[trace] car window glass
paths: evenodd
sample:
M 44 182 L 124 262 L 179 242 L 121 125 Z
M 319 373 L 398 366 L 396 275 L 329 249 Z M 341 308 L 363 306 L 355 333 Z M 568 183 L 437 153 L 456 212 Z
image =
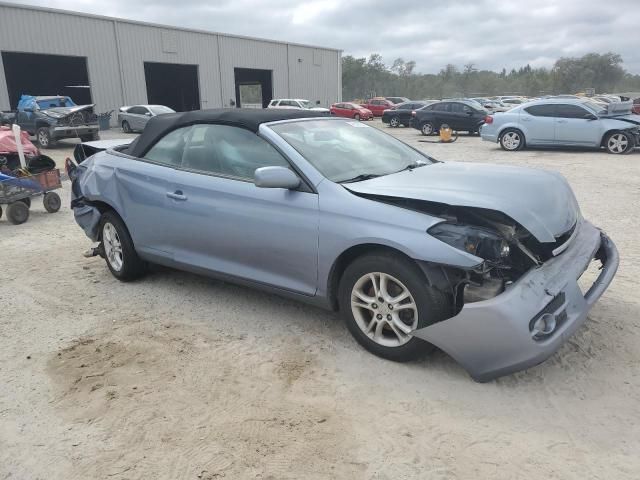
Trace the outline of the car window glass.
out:
M 464 111 L 464 105 L 459 103 L 451 103 L 450 106 L 449 111 L 453 113 L 463 113 Z
M 145 112 L 145 108 L 135 106 L 129 109 L 128 108 L 128 113 L 135 114 L 144 114 Z
M 433 106 L 433 110 L 435 111 L 442 112 L 447 111 L 447 103 L 438 103 Z
M 566 104 L 558 104 L 556 107 L 556 116 L 562 118 L 583 118 L 590 113 L 583 108 L 576 105 Z
M 143 158 L 154 162 L 171 166 L 180 166 L 186 139 L 191 127 L 184 127 L 170 132 L 161 139 L 145 154 Z
M 547 117 L 551 117 L 555 116 L 555 104 L 542 104 L 540 105 L 535 105 L 524 108 L 525 111 L 531 115 L 536 116 Z
M 254 173 L 257 168 L 271 166 L 280 166 L 289 167 L 288 162 L 276 149 L 265 140 L 246 129 L 224 125 L 208 125 L 195 125 L 183 154 L 182 165 L 186 169 L 249 180 L 253 180 Z

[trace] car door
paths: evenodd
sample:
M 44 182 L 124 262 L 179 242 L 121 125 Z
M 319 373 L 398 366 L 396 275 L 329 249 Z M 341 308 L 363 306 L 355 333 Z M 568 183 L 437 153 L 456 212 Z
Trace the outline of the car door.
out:
M 175 247 L 175 260 L 188 268 L 215 272 L 308 295 L 315 294 L 317 283 L 319 211 L 317 194 L 308 189 L 295 190 L 259 188 L 253 184 L 253 174 L 257 168 L 269 166 L 290 166 L 287 160 L 268 142 L 250 131 L 234 126 L 209 124 L 194 126 L 182 162 L 182 168 L 175 177 L 175 192 L 185 198 L 180 202 L 179 237 Z
M 117 182 L 113 182 L 113 188 L 117 188 L 117 194 L 125 211 L 120 212 L 130 232 L 139 254 L 168 259 L 173 257 L 173 246 L 177 217 L 176 202 L 167 196 L 175 191 L 172 188 L 175 175 L 181 161 L 186 137 L 191 127 L 183 127 L 169 133 L 159 140 L 143 157 L 131 160 L 123 158 L 122 167 L 118 168 L 116 174 Z
M 538 104 L 522 108 L 519 115 L 519 122 L 527 143 L 533 145 L 544 145 L 553 144 L 555 140 L 556 120 L 556 105 L 551 103 L 549 104 Z
M 556 104 L 556 112 L 555 143 L 564 145 L 587 146 L 599 146 L 602 139 L 601 123 L 594 114 L 581 106 L 573 104 Z
M 151 114 L 149 110 L 145 107 L 141 106 L 137 106 L 132 109 L 133 110 L 132 115 L 134 124 L 133 128 L 140 131 L 143 130 Z

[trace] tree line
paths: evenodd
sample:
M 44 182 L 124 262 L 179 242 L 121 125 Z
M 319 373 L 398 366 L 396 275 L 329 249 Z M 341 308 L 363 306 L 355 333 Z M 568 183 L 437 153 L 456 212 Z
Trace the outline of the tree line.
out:
M 551 68 L 533 68 L 528 64 L 520 68 L 498 72 L 478 69 L 474 63 L 468 63 L 461 68 L 452 64 L 445 65 L 437 74 L 414 73 L 416 62 L 397 58 L 390 67 L 385 64 L 381 55 L 375 53 L 366 58 L 356 58 L 349 55 L 342 57 L 343 100 L 368 98 L 372 96 L 403 96 L 415 99 L 437 99 L 451 97 L 463 97 L 518 94 L 516 95 L 536 96 L 552 94 L 572 94 L 584 91 L 588 88 L 594 88 L 597 93 L 640 92 L 640 74 L 631 74 L 624 69 L 621 54 L 609 52 L 604 54 L 590 53 L 578 58 L 559 58 Z

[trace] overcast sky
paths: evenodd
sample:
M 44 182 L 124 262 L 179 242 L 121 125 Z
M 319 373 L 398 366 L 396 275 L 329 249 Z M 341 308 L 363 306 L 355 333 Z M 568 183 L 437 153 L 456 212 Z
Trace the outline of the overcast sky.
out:
M 640 73 L 640 0 L 616 0 L 609 2 L 594 0 L 436 0 L 388 0 L 384 1 L 352 0 L 120 0 L 95 1 L 90 0 L 29 0 L 18 2 L 133 19 L 144 21 L 338 48 L 344 51 L 343 55 L 366 56 L 373 52 L 380 53 L 389 66 L 398 57 L 417 61 L 416 72 L 435 73 L 448 62 L 460 66 L 472 62 L 480 69 L 502 70 L 529 64 L 533 66 L 551 66 L 559 56 L 578 56 L 591 51 L 602 53 L 610 51 L 622 54 L 626 69 L 633 73 Z

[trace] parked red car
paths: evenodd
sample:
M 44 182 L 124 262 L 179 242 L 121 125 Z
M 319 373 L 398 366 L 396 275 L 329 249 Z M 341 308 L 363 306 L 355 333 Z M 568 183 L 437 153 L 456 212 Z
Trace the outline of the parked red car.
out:
M 353 118 L 359 120 L 369 120 L 373 118 L 373 114 L 370 110 L 359 105 L 354 103 L 346 102 L 336 103 L 331 105 L 330 111 L 331 115 L 335 115 L 340 117 Z
M 640 114 L 640 98 L 637 98 L 633 100 L 632 112 L 636 114 Z
M 366 108 L 372 112 L 374 116 L 382 116 L 384 110 L 389 109 L 395 106 L 395 104 L 383 97 L 373 98 L 368 100 L 366 104 L 362 105 L 365 109 Z

